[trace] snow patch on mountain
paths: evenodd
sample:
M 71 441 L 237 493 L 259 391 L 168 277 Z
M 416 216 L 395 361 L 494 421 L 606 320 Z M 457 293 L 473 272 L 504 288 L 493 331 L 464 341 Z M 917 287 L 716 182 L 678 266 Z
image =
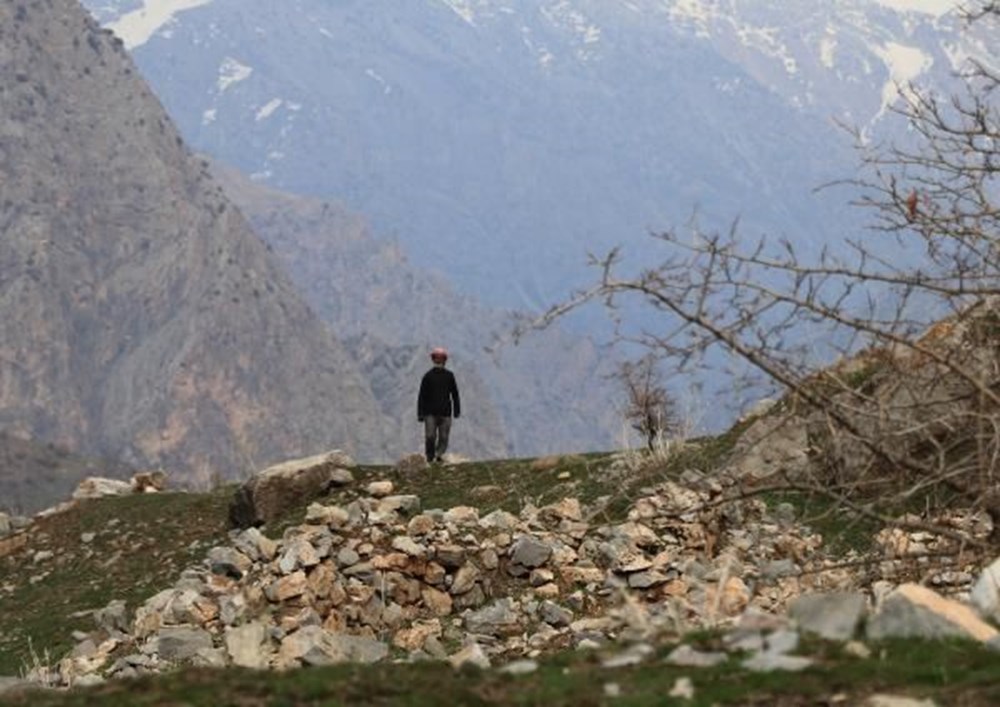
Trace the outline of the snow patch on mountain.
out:
M 372 68 L 365 69 L 365 74 L 380 85 L 384 94 L 389 94 L 392 90 L 392 86 L 387 82 L 385 78 Z
M 876 120 L 883 115 L 888 108 L 895 103 L 901 92 L 905 92 L 909 84 L 914 81 L 922 74 L 931 68 L 934 59 L 919 49 L 893 42 L 889 42 L 882 46 L 874 46 L 873 50 L 885 64 L 889 71 L 889 79 L 884 86 L 882 92 L 882 107 L 877 115 Z
M 130 50 L 144 44 L 159 30 L 175 20 L 175 16 L 182 11 L 209 4 L 213 0 L 144 0 L 142 7 L 124 14 L 116 20 L 107 25 L 123 42 L 126 48 Z
M 580 46 L 576 52 L 578 59 L 585 61 L 593 57 L 596 46 L 601 41 L 602 29 L 584 14 L 576 8 L 570 0 L 560 0 L 550 6 L 543 6 L 540 10 L 543 17 L 554 27 L 568 29 L 575 37 Z
M 788 48 L 780 39 L 780 29 L 771 27 L 755 27 L 748 25 L 742 25 L 737 30 L 737 36 L 743 45 L 778 60 L 788 74 L 794 75 L 798 71 L 797 63 Z
M 916 12 L 933 15 L 939 17 L 959 8 L 961 5 L 961 0 L 876 0 L 877 3 L 897 11 L 906 12 Z
M 704 38 L 710 37 L 710 29 L 713 23 L 721 17 L 721 8 L 708 3 L 703 0 L 679 0 L 669 9 L 669 16 L 672 22 L 681 26 L 685 26 L 697 36 Z
M 828 70 L 834 69 L 836 64 L 836 52 L 838 45 L 834 30 L 831 26 L 827 31 L 827 35 L 820 39 L 818 46 L 821 64 Z
M 243 64 L 231 57 L 226 57 L 219 68 L 217 86 L 220 93 L 224 92 L 234 84 L 238 83 L 245 80 L 251 76 L 253 72 L 252 68 Z
M 255 117 L 255 121 L 259 122 L 268 118 L 279 108 L 283 105 L 283 100 L 275 97 L 259 109 Z
M 442 2 L 466 22 L 471 25 L 475 26 L 475 12 L 473 4 L 470 0 L 442 0 Z

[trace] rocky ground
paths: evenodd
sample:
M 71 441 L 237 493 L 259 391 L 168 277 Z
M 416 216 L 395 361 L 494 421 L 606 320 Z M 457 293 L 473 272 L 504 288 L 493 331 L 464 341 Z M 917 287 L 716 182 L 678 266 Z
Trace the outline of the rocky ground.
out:
M 856 659 L 871 658 L 873 644 L 899 637 L 958 637 L 994 650 L 1000 646 L 995 624 L 1000 618 L 1000 560 L 988 566 L 981 555 L 955 553 L 956 538 L 886 527 L 876 532 L 867 551 L 830 552 L 821 535 L 802 522 L 793 503 L 728 497 L 725 478 L 691 470 L 644 488 L 615 519 L 608 512 L 611 494 L 582 501 L 569 495 L 542 505 L 524 503 L 517 514 L 488 504 L 429 508 L 418 495 L 398 490 L 421 463 L 410 460 L 398 469 L 363 473 L 343 454 L 333 453 L 265 470 L 230 496 L 229 516 L 239 526 L 201 548 L 171 583 L 133 603 L 113 596 L 87 612 L 92 627 L 75 630 L 69 652 L 36 662 L 0 684 L 81 688 L 112 680 L 174 671 L 181 666 L 286 670 L 299 667 L 351 663 L 442 661 L 458 668 L 469 664 L 510 673 L 530 673 L 565 651 L 594 651 L 603 669 L 629 668 L 651 660 L 694 671 L 671 686 L 678 698 L 694 696 L 699 671 L 727 664 L 748 672 L 803 671 L 823 661 L 804 648 L 814 636 L 837 642 Z M 19 537 L 31 537 L 31 523 L 20 520 L 0 554 L 29 555 L 37 583 L 44 583 L 54 552 L 16 544 Z M 993 529 L 986 517 L 954 510 L 941 523 L 970 539 L 985 539 Z M 94 481 L 79 494 L 122 493 L 153 488 L 143 482 L 99 490 Z M 557 460 L 536 462 L 534 472 L 560 473 Z M 716 632 L 709 645 L 685 639 L 704 630 Z M 0 591 L 16 595 L 12 584 Z

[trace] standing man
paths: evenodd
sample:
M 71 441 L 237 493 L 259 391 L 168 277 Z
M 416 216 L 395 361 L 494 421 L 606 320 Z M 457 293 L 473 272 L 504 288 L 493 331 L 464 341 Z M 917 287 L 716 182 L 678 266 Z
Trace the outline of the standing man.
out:
M 434 365 L 422 378 L 418 396 L 418 420 L 425 424 L 425 452 L 428 463 L 441 461 L 447 449 L 452 418 L 460 418 L 460 401 L 458 388 L 454 374 L 444 366 L 449 356 L 444 348 L 436 347 L 431 351 L 430 356 Z

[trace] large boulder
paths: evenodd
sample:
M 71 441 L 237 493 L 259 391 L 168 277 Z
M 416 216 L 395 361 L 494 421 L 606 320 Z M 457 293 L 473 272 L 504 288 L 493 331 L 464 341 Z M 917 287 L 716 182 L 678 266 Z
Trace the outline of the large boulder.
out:
M 868 639 L 877 640 L 894 637 L 935 639 L 949 637 L 959 637 L 986 643 L 997 639 L 999 631 L 980 619 L 973 609 L 964 604 L 942 597 L 926 587 L 914 584 L 904 584 L 888 595 L 881 603 L 867 625 Z
M 806 421 L 794 414 L 772 414 L 762 416 L 750 425 L 736 443 L 725 472 L 736 478 L 758 480 L 777 475 L 795 478 L 800 477 L 809 470 L 809 443 Z
M 295 665 L 329 665 L 348 662 L 363 663 L 375 663 L 388 656 L 388 645 L 370 638 L 332 632 L 317 626 L 306 626 L 282 639 L 279 655 L 279 664 L 284 667 L 291 667 Z
M 290 461 L 269 467 L 256 473 L 239 488 L 229 508 L 229 517 L 232 527 L 245 528 L 266 524 L 281 516 L 292 508 L 305 505 L 312 500 L 326 495 L 333 487 L 349 483 L 354 479 L 347 468 L 354 465 L 353 460 L 339 449 L 319 455 Z
M 101 477 L 88 477 L 81 481 L 71 497 L 76 500 L 101 498 L 109 496 L 117 496 L 130 495 L 134 492 L 131 482 Z
M 1000 625 L 1000 557 L 984 570 L 973 586 L 970 597 L 971 603 L 983 617 Z
M 831 592 L 827 593 L 807 594 L 801 595 L 791 601 L 788 611 L 790 617 L 794 619 L 799 629 L 806 632 L 816 634 L 827 640 L 846 641 L 853 638 L 866 613 L 867 603 L 865 596 L 856 592 Z
M 229 657 L 234 665 L 247 668 L 262 669 L 268 667 L 270 655 L 269 639 L 267 626 L 257 620 L 241 626 L 227 628 L 225 636 L 225 644 Z
M 186 626 L 177 626 L 175 627 L 165 627 L 160 630 L 152 644 L 151 649 L 163 659 L 174 662 L 182 662 L 192 659 L 200 650 L 210 650 L 213 646 L 212 635 L 203 629 Z

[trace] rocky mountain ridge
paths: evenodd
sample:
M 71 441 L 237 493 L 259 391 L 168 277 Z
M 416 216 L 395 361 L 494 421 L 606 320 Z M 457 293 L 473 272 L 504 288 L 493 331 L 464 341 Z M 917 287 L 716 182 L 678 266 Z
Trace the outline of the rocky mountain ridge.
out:
M 0 429 L 136 466 L 165 466 L 194 478 L 237 474 L 275 459 L 330 445 L 334 437 L 363 458 L 386 458 L 389 448 L 379 407 L 349 355 L 294 290 L 269 253 L 214 182 L 204 162 L 187 151 L 168 116 L 138 76 L 120 41 L 98 27 L 78 3 L 67 0 L 0 4 L 0 225 L 0 313 L 6 325 L 0 352 Z

